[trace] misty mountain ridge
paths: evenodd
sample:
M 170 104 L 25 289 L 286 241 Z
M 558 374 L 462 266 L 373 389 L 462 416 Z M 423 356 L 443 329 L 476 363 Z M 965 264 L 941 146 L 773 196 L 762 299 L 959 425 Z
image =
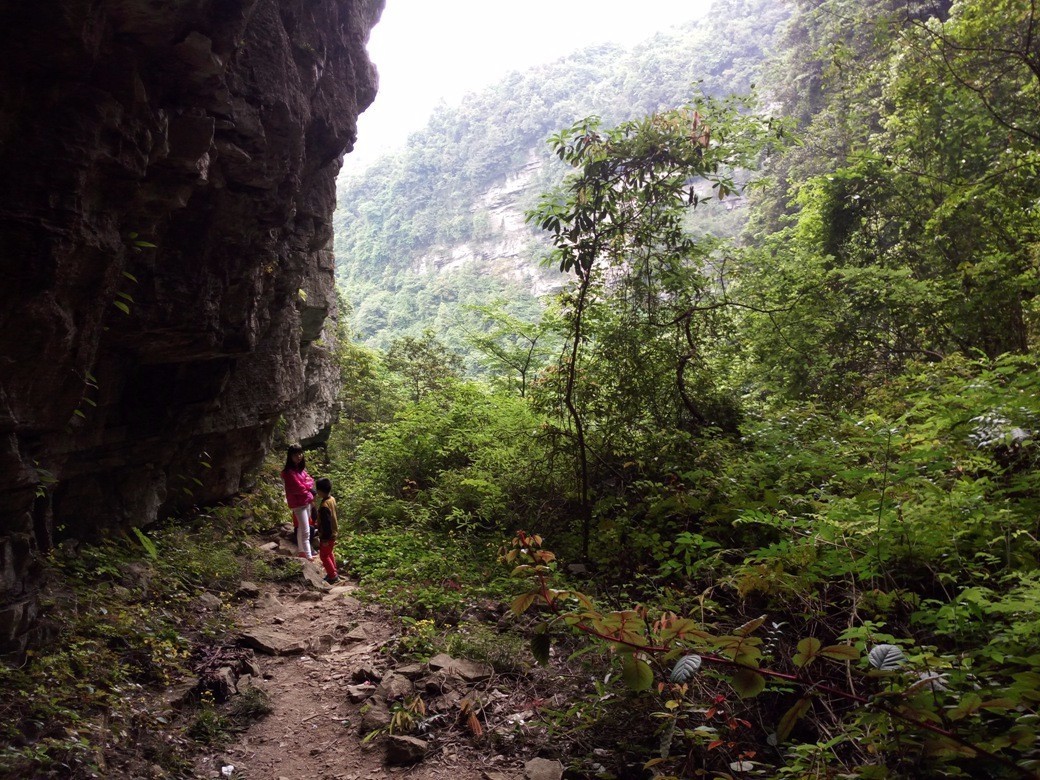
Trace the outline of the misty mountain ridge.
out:
M 784 2 L 727 0 L 717 3 L 710 18 L 695 21 L 629 48 L 613 45 L 592 46 L 546 65 L 511 74 L 498 83 L 464 98 L 458 106 L 439 106 L 424 129 L 412 135 L 403 151 L 380 159 L 362 173 L 340 178 L 335 222 L 337 278 L 351 307 L 350 324 L 360 340 L 384 349 L 394 338 L 432 328 L 450 343 L 462 342 L 466 330 L 480 327 L 466 307 L 503 299 L 514 314 L 537 314 L 540 298 L 565 284 L 566 277 L 540 263 L 549 248 L 539 229 L 526 223 L 524 214 L 565 175 L 567 168 L 551 154 L 545 139 L 589 115 L 599 115 L 606 126 L 685 104 L 699 92 L 717 96 L 748 93 L 788 12 Z M 703 231 L 732 235 L 742 224 L 739 209 L 699 208 Z

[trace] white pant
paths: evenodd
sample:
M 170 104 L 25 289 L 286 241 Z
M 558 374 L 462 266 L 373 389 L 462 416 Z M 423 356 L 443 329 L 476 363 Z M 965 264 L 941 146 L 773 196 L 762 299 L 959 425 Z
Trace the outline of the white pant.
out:
M 310 543 L 310 526 L 311 504 L 291 509 L 297 520 L 297 524 L 296 533 L 298 550 L 309 558 L 313 556 L 312 549 Z

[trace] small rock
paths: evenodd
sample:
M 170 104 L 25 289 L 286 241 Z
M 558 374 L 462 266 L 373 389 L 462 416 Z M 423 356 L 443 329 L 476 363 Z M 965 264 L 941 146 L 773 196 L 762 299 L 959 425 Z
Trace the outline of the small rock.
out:
M 322 590 L 326 590 L 330 587 L 324 580 L 325 572 L 320 566 L 308 565 L 304 564 L 302 574 L 304 581 L 313 587 Z
M 360 611 L 363 608 L 361 602 L 357 599 L 349 595 L 345 595 L 341 597 L 341 606 L 345 609 L 352 612 Z M 344 592 L 339 585 L 338 587 L 332 589 L 331 593 L 337 593 Z M 354 588 L 350 588 L 351 592 Z
M 484 780 L 515 780 L 515 776 L 506 773 L 495 771 L 485 771 L 482 776 Z
M 321 601 L 323 598 L 322 594 L 314 591 L 305 591 L 297 597 L 297 602 L 314 602 Z
M 119 568 L 121 576 L 121 584 L 134 591 L 141 591 L 146 592 L 155 573 L 153 569 L 147 564 L 140 562 L 129 562 L 131 563 L 120 564 Z
M 353 642 L 361 642 L 369 640 L 369 636 L 364 626 L 358 626 L 351 631 L 344 637 L 344 641 Z
M 417 686 L 429 693 L 437 695 L 457 691 L 467 686 L 462 678 L 444 669 L 442 669 L 422 679 L 417 682 Z
M 525 764 L 525 775 L 528 780 L 561 780 L 564 770 L 562 763 L 556 760 L 552 760 L 536 758 L 529 761 Z
M 248 581 L 241 581 L 235 595 L 240 598 L 246 598 L 251 599 L 259 597 L 261 592 L 259 587 L 255 583 Z
M 279 544 L 276 540 L 265 544 L 261 545 L 260 549 L 265 551 L 272 552 L 276 552 L 279 548 Z
M 473 683 L 483 681 L 492 677 L 494 673 L 494 669 L 490 664 L 477 662 L 464 659 L 460 659 L 452 670 L 469 683 Z
M 328 634 L 324 634 L 310 639 L 307 644 L 307 652 L 313 655 L 320 655 L 329 652 L 333 645 L 334 639 L 332 635 Z
M 368 682 L 357 685 L 351 685 L 347 686 L 347 692 L 349 700 L 353 703 L 358 704 L 368 700 L 375 693 L 376 686 Z
M 424 668 L 422 664 L 414 663 L 401 666 L 395 669 L 396 673 L 408 678 L 414 680 L 421 676 L 424 672 Z
M 404 765 L 413 764 L 422 760 L 426 753 L 427 745 L 425 741 L 412 737 L 407 736 L 391 735 L 386 739 L 386 763 L 392 765 Z
M 478 682 L 490 678 L 494 672 L 493 667 L 489 664 L 485 664 L 463 659 L 455 659 L 442 653 L 430 659 L 429 665 L 432 670 L 445 670 L 458 676 L 469 683 Z
M 210 593 L 202 593 L 198 598 L 200 605 L 206 609 L 212 611 L 218 611 L 223 605 L 222 599 Z
M 414 693 L 415 687 L 411 680 L 401 675 L 392 672 L 383 678 L 376 691 L 376 695 L 385 701 L 399 699 Z
M 232 695 L 237 692 L 236 677 L 230 666 L 223 666 L 218 669 L 216 673 L 209 677 L 207 687 L 213 691 L 218 702 L 226 701 Z
M 491 623 L 495 621 L 500 617 L 500 613 L 496 610 L 485 606 L 479 605 L 470 607 L 464 611 L 460 617 L 461 621 L 481 623 Z
M 294 637 L 275 630 L 259 627 L 243 633 L 240 637 L 240 642 L 245 645 L 265 654 L 278 656 L 282 656 L 299 654 L 304 652 L 304 646 L 302 642 Z
M 429 668 L 432 670 L 437 670 L 450 667 L 455 661 L 455 659 L 448 655 L 443 653 L 433 656 L 428 662 Z
M 388 707 L 385 703 L 373 698 L 371 705 L 362 715 L 359 731 L 363 735 L 389 726 L 392 717 Z
M 248 675 L 255 677 L 260 677 L 262 673 L 261 667 L 255 659 L 251 657 L 245 659 L 241 662 L 242 666 L 242 673 Z
M 167 690 L 164 695 L 167 706 L 172 709 L 179 709 L 194 700 L 197 694 L 198 684 L 198 680 L 179 684 Z
M 436 696 L 427 706 L 429 712 L 438 713 L 452 712 L 457 710 L 459 703 L 463 698 L 462 692 L 458 691 L 449 691 Z
M 382 679 L 383 675 L 375 666 L 369 664 L 360 666 L 352 673 L 352 680 L 357 683 L 370 682 L 378 683 Z
M 281 601 L 273 593 L 267 592 L 260 597 L 256 606 L 262 609 L 276 609 L 283 606 Z

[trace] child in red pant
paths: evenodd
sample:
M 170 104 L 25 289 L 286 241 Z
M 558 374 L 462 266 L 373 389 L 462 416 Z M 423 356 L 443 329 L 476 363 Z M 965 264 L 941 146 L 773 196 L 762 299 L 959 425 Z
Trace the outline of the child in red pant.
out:
M 331 496 L 332 485 L 328 477 L 317 480 L 316 486 L 318 510 L 318 533 L 320 541 L 319 556 L 326 573 L 325 581 L 331 585 L 337 583 L 338 577 L 334 552 L 335 544 L 338 533 L 338 523 L 335 499 Z

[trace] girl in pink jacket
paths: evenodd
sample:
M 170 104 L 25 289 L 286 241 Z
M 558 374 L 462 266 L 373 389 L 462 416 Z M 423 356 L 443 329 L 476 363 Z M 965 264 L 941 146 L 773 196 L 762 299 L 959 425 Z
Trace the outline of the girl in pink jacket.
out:
M 286 500 L 295 517 L 298 555 L 310 561 L 314 558 L 310 543 L 310 522 L 311 506 L 315 496 L 314 490 L 315 482 L 306 470 L 303 448 L 295 444 L 288 447 L 286 464 L 281 473 L 285 488 Z

